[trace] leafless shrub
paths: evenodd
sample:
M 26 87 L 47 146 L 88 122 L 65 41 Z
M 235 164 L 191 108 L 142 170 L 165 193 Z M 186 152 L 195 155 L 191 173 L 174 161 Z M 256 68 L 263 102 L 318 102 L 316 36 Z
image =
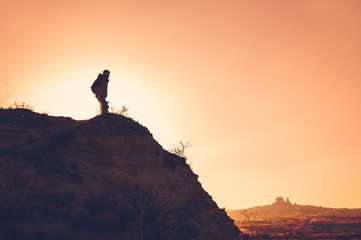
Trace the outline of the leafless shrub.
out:
M 35 108 L 32 106 L 24 102 L 20 103 L 15 102 L 10 106 L 8 107 L 11 109 L 27 109 L 33 111 L 34 111 Z
M 140 232 L 140 239 L 143 240 L 144 238 L 144 232 L 143 228 L 144 224 L 144 215 L 148 213 L 153 208 L 156 203 L 158 199 L 158 194 L 150 189 L 141 188 L 137 185 L 130 188 L 125 189 L 126 194 L 128 202 L 136 211 L 137 217 L 139 222 Z
M 244 210 L 240 213 L 244 216 L 245 220 L 243 220 L 243 222 L 244 228 L 248 229 L 248 232 L 250 236 L 250 239 L 256 239 L 257 229 L 257 219 L 259 215 L 259 213 L 258 211 L 254 212 L 250 212 L 246 210 Z
M 173 145 L 173 148 L 168 151 L 170 152 L 177 155 L 177 156 L 181 157 L 185 159 L 187 164 L 191 166 L 191 161 L 190 163 L 189 158 L 186 153 L 187 149 L 192 146 L 189 141 L 185 142 L 185 143 L 181 140 L 179 143 L 179 145 Z
M 127 118 L 128 114 L 129 113 L 127 113 L 129 109 L 127 106 L 123 105 L 121 109 L 118 109 L 114 107 L 110 107 L 109 109 L 109 113 L 111 113 L 119 115 L 126 116 Z

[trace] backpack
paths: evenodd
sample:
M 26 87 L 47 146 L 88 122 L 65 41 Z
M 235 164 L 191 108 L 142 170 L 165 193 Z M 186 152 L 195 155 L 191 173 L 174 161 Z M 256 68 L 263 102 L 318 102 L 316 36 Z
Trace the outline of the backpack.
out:
M 102 77 L 102 74 L 99 74 L 97 78 L 93 83 L 91 87 L 91 91 L 95 94 L 96 94 L 96 88 L 99 87 L 100 87 L 103 75 Z

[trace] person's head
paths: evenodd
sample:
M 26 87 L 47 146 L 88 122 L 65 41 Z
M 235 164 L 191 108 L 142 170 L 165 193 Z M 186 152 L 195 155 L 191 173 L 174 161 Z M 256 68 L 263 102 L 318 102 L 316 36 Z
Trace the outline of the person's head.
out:
M 104 70 L 103 73 L 103 75 L 109 77 L 110 73 L 110 71 L 108 70 Z

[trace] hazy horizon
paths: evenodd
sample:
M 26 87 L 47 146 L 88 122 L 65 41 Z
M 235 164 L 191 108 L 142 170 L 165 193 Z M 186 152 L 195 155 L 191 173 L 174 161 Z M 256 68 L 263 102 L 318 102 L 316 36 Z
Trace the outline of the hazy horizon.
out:
M 246 1 L 226 0 L 142 1 L 120 0 L 90 1 L 1 0 L 0 5 L 0 33 L 2 37 L 0 67 L 0 91 L 3 106 L 16 102 L 24 102 L 35 107 L 35 111 L 81 119 L 87 119 L 96 115 L 98 104 L 89 87 L 100 72 L 107 68 L 111 71 L 108 98 L 111 107 L 120 108 L 124 105 L 129 106 L 129 115 L 148 128 L 155 138 L 166 150 L 181 140 L 190 141 L 192 145 L 188 152 L 193 168 L 204 188 L 222 208 L 240 209 L 271 204 L 275 198 L 281 196 L 299 204 L 341 208 L 361 208 L 361 193 L 358 189 L 361 183 L 361 107 L 361 67 L 361 2 L 356 0 L 335 0 L 323 1 L 301 0 L 260 0 Z

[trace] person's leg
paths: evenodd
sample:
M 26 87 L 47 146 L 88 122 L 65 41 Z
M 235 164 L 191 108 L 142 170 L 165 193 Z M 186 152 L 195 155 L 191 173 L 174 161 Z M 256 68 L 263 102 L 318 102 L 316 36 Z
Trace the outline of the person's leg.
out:
M 103 96 L 102 98 L 101 96 L 100 102 L 101 110 L 101 114 L 105 114 L 108 113 L 108 108 L 109 108 L 108 104 Z
M 96 97 L 99 103 L 100 109 L 100 114 L 102 114 L 102 98 L 100 96 L 96 95 Z

